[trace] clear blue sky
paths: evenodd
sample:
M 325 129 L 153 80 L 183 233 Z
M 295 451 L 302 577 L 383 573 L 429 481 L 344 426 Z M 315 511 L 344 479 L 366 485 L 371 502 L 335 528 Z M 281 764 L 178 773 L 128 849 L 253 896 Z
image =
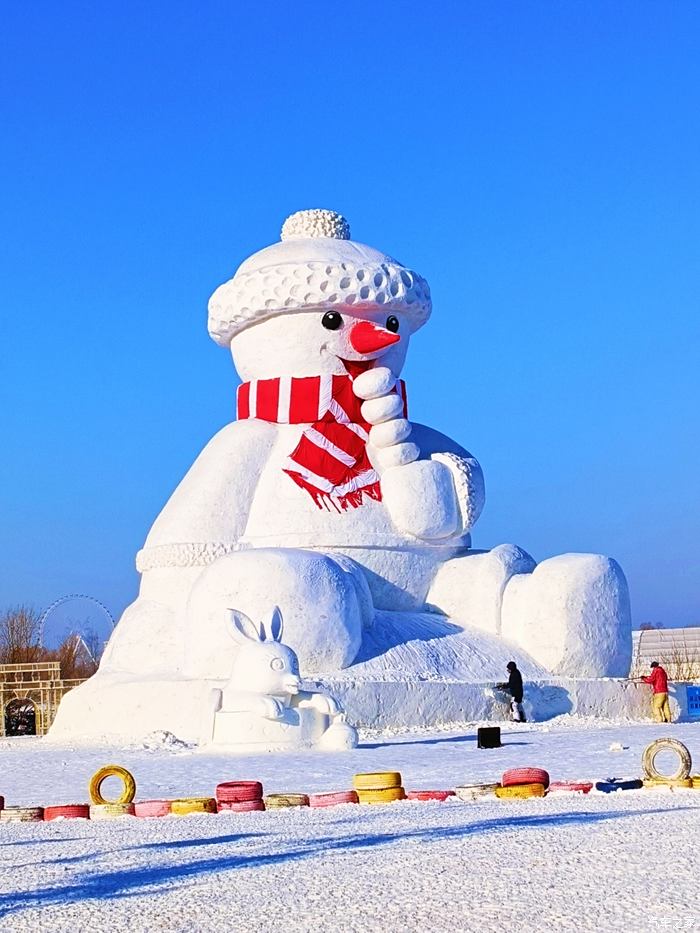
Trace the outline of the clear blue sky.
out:
M 0 607 L 23 601 L 42 607 L 63 593 L 79 591 L 101 598 L 117 616 L 137 591 L 133 558 L 156 514 L 208 438 L 233 415 L 236 379 L 229 356 L 206 336 L 206 299 L 247 254 L 273 241 L 286 214 L 305 207 L 330 207 L 347 215 L 355 238 L 386 250 L 425 274 L 434 292 L 434 317 L 413 343 L 407 369 L 412 417 L 449 432 L 478 456 L 486 472 L 488 501 L 474 538 L 479 547 L 514 540 L 540 559 L 568 550 L 599 551 L 616 556 L 629 576 L 636 622 L 700 623 L 700 387 L 700 7 L 692 1 L 376 3 L 82 2 L 3 3 L 0 23 L 2 230 L 0 257 L 0 358 L 2 378 L 0 485 Z

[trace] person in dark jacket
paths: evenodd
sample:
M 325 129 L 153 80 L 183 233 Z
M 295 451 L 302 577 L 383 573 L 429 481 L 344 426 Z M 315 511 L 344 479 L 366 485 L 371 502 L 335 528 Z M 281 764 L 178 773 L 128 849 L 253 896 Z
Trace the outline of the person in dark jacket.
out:
M 496 684 L 498 688 L 505 690 L 511 695 L 511 710 L 514 722 L 526 722 L 526 719 L 522 703 L 524 694 L 522 676 L 514 661 L 509 661 L 506 667 L 509 673 L 509 679 L 507 683 Z

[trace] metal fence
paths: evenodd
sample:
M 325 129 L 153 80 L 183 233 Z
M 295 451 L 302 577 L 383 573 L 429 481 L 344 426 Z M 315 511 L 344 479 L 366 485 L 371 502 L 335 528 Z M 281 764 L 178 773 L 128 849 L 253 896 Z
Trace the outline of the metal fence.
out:
M 52 723 L 63 695 L 84 680 L 80 679 L 65 680 L 61 678 L 59 661 L 19 664 L 0 664 L 0 736 L 7 734 L 7 725 L 11 715 L 11 711 L 20 707 L 22 711 L 29 711 L 33 730 L 38 735 L 46 734 Z

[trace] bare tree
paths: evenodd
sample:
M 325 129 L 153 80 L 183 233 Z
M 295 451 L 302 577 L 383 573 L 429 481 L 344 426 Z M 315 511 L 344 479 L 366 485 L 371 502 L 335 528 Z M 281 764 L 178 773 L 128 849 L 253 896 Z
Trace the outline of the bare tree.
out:
M 70 633 L 55 652 L 51 652 L 51 660 L 59 660 L 62 679 L 84 679 L 95 673 L 98 665 L 82 635 L 78 633 Z
M 83 640 L 92 661 L 96 670 L 99 665 L 105 646 L 105 642 L 94 628 L 86 628 L 82 633 Z
M 59 646 L 53 650 L 46 649 L 40 643 L 40 614 L 30 606 L 19 606 L 4 611 L 0 616 L 0 664 L 29 664 L 44 661 L 56 661 L 60 663 L 61 676 L 65 679 L 83 679 L 89 677 L 97 670 L 102 647 L 99 637 L 91 628 L 86 628 L 84 634 L 73 631 L 68 632 Z
M 6 610 L 0 617 L 0 663 L 9 664 L 19 664 L 34 663 L 41 660 L 43 652 L 40 643 L 40 616 L 34 608 L 26 605 L 22 605 Z

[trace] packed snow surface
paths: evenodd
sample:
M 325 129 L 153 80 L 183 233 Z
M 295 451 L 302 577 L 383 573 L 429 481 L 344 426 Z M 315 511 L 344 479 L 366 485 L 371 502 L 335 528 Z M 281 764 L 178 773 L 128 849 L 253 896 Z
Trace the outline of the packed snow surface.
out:
M 603 794 L 551 796 L 535 800 L 389 804 L 145 819 L 123 818 L 109 822 L 67 821 L 33 824 L 0 823 L 0 928 L 4 931 L 286 931 L 491 931 L 519 928 L 540 931 L 692 929 L 700 925 L 696 847 L 700 826 L 700 792 L 643 790 Z M 9 805 L 85 802 L 89 777 L 100 765 L 115 761 L 133 770 L 139 799 L 211 794 L 219 780 L 262 779 L 266 792 L 348 789 L 354 771 L 401 770 L 406 788 L 453 788 L 456 784 L 497 780 L 507 766 L 545 766 L 554 780 L 639 776 L 642 751 L 651 739 L 670 734 L 687 744 L 700 771 L 700 724 L 657 725 L 603 724 L 563 717 L 546 725 L 506 726 L 501 749 L 477 750 L 475 724 L 458 731 L 364 736 L 360 748 L 346 753 L 248 756 L 201 754 L 164 733 L 135 748 L 70 746 L 29 739 L 0 740 L 0 790 Z

